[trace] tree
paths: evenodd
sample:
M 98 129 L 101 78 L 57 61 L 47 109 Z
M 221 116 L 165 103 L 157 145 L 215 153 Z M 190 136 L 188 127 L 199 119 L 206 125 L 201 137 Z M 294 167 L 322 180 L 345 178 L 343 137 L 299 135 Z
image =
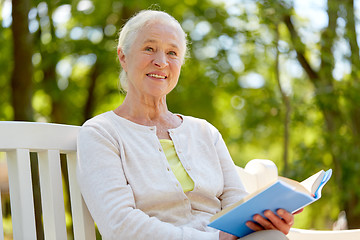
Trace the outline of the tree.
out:
M 350 0 L 341 2 L 334 0 L 329 0 L 327 4 L 328 24 L 320 33 L 320 39 L 317 44 L 319 51 L 320 67 L 315 67 L 309 60 L 309 56 L 313 55 L 310 48 L 302 41 L 295 22 L 296 17 L 292 6 L 283 1 L 277 1 L 276 3 L 269 1 L 263 1 L 264 8 L 269 9 L 276 9 L 274 14 L 279 16 L 273 18 L 284 24 L 287 28 L 290 35 L 290 39 L 289 43 L 296 52 L 296 58 L 303 69 L 314 88 L 315 103 L 322 114 L 325 123 L 323 135 L 326 145 L 324 150 L 329 152 L 332 157 L 332 164 L 335 174 L 336 188 L 335 192 L 341 193 L 339 203 L 340 208 L 345 210 L 347 214 L 350 228 L 356 227 L 360 225 L 360 210 L 358 206 L 360 195 L 358 191 L 354 189 L 354 184 L 356 173 L 360 168 L 356 162 L 359 157 L 359 114 L 360 108 L 358 103 L 360 99 L 354 92 L 358 92 L 359 88 L 359 47 L 357 43 L 357 38 L 355 26 L 354 1 Z M 349 56 L 345 56 L 345 61 L 349 61 L 351 68 L 350 74 L 346 75 L 341 79 L 335 80 L 333 73 L 336 66 L 335 51 L 336 47 L 340 40 L 344 40 L 350 47 L 351 52 Z M 337 21 L 340 17 L 346 22 L 344 35 L 340 33 Z

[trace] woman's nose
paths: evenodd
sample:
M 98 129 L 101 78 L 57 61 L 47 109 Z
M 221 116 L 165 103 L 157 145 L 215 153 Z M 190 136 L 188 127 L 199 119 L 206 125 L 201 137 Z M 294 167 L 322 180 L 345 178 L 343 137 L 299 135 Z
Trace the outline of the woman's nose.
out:
M 153 61 L 153 64 L 160 68 L 163 68 L 167 66 L 168 64 L 167 57 L 166 59 L 166 54 L 161 52 L 157 52 L 159 53 L 155 54 Z

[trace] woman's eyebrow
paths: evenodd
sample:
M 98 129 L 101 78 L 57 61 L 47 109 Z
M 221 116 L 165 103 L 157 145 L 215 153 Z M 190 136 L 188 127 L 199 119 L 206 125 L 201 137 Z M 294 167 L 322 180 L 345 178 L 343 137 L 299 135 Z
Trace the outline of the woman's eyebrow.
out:
M 143 42 L 144 45 L 148 43 L 156 43 L 157 41 L 153 39 L 148 39 Z M 170 46 L 174 48 L 179 49 L 179 46 L 177 44 L 173 43 L 169 43 Z
M 144 41 L 143 44 L 151 43 L 155 43 L 157 41 L 150 39 L 148 39 Z

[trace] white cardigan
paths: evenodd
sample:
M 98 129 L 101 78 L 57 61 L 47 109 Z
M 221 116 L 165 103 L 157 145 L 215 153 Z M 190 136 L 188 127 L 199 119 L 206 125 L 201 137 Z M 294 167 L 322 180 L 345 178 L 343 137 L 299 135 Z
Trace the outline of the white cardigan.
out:
M 183 240 L 189 239 L 200 240 L 219 240 L 219 232 L 207 226 L 211 216 L 233 203 L 244 197 L 246 193 L 234 167 L 233 162 L 222 138 L 217 129 L 204 120 L 183 116 L 183 123 L 177 128 L 168 130 L 180 160 L 187 172 L 194 182 L 194 190 L 184 193 L 180 184 L 172 172 L 156 134 L 156 128 L 137 124 L 121 117 L 110 111 L 97 116 L 85 123 L 81 129 L 78 140 L 78 152 L 79 158 L 77 172 L 79 185 L 85 201 L 93 217 L 104 240 L 136 239 Z

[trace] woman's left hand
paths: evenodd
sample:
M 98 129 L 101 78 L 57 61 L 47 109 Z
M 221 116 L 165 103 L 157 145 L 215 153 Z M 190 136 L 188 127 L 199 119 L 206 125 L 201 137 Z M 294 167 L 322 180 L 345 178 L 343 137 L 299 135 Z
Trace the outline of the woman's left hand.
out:
M 263 217 L 259 214 L 255 214 L 253 218 L 254 222 L 250 221 L 249 221 L 245 224 L 251 229 L 255 231 L 268 230 L 278 230 L 285 234 L 286 235 L 288 234 L 294 222 L 294 218 L 293 214 L 290 213 L 283 209 L 280 209 L 276 211 L 277 215 L 273 212 L 269 210 L 265 210 L 264 214 L 266 218 Z M 296 214 L 300 212 L 302 211 L 297 211 Z

